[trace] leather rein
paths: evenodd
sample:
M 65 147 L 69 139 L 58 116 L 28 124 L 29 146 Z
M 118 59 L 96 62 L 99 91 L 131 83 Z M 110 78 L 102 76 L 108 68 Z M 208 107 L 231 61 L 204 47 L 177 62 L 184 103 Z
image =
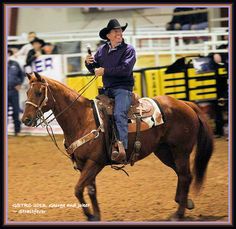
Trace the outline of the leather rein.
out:
M 52 119 L 48 122 L 47 120 L 53 113 L 53 112 L 46 118 L 44 118 L 44 113 L 42 112 L 42 108 L 47 105 L 48 99 L 48 90 L 51 95 L 53 99 L 54 105 L 56 104 L 56 101 L 51 90 L 50 89 L 49 84 L 46 82 L 35 82 L 31 83 L 31 87 L 36 84 L 40 84 L 44 86 L 45 86 L 45 92 L 43 101 L 38 105 L 35 103 L 31 101 L 27 100 L 25 103 L 33 106 L 37 108 L 36 113 L 36 121 L 40 119 L 40 123 L 35 126 L 37 127 L 40 125 L 44 127 L 43 124 L 44 124 L 49 135 L 51 139 L 58 149 L 60 151 L 67 157 L 71 159 L 71 157 L 75 150 L 80 146 L 93 139 L 97 138 L 101 129 L 100 125 L 97 130 L 93 130 L 89 133 L 74 142 L 68 147 L 67 154 L 65 154 L 65 152 L 60 149 L 55 138 L 52 127 L 49 125 L 51 122 L 62 114 L 73 105 L 75 101 L 77 101 L 82 94 L 86 91 L 91 84 L 91 82 L 95 80 L 98 76 L 95 76 L 83 87 L 78 91 L 82 91 L 82 93 L 78 95 L 76 99 L 58 114 Z M 49 127 L 51 131 L 51 133 L 50 134 Z

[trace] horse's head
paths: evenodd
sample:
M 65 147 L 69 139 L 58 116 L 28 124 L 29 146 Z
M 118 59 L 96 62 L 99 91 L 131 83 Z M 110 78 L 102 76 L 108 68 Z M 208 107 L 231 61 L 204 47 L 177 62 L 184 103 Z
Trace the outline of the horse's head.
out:
M 47 83 L 46 79 L 41 76 L 36 72 L 30 74 L 26 74 L 29 80 L 29 84 L 30 86 L 27 92 L 27 99 L 25 108 L 22 120 L 23 123 L 28 126 L 36 126 L 37 122 L 37 121 L 43 114 L 44 113 L 52 108 L 52 101 L 51 97 L 52 97 L 51 93 L 48 93 L 49 91 L 48 83 Z

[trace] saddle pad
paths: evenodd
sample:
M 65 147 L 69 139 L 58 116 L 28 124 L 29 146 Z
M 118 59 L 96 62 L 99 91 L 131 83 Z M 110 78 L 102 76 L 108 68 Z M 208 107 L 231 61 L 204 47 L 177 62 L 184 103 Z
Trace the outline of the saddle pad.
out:
M 146 122 L 149 126 L 151 129 L 151 127 L 163 124 L 164 122 L 161 111 L 159 107 L 156 102 L 152 99 L 147 97 L 142 97 L 144 98 L 139 99 L 139 101 L 142 100 L 148 101 L 154 108 L 154 112 L 152 116 L 144 118 L 142 118 L 142 121 Z
M 159 107 L 155 101 L 154 100 L 147 97 L 145 97 L 138 100 L 144 100 L 142 101 L 148 102 L 153 106 L 154 110 L 154 112 L 152 116 L 144 118 L 141 118 L 141 120 L 147 124 L 149 128 L 153 127 L 154 126 L 160 125 L 164 123 L 161 111 Z M 100 101 L 96 99 L 93 99 L 96 110 L 96 112 L 98 116 L 99 122 L 101 126 L 101 131 L 104 132 L 104 126 L 103 121 L 98 110 L 97 103 Z M 136 121 L 135 119 L 131 119 L 131 123 L 135 123 Z

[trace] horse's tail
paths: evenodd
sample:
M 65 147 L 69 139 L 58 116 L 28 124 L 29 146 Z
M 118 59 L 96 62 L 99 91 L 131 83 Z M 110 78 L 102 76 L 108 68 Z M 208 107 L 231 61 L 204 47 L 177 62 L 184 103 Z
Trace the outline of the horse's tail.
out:
M 211 128 L 207 122 L 207 120 L 203 113 L 197 105 L 191 102 L 186 102 L 186 104 L 190 106 L 196 113 L 198 116 L 200 124 L 197 141 L 196 153 L 194 161 L 194 166 L 193 170 L 195 177 L 195 186 L 196 190 L 200 190 L 201 187 L 204 180 L 204 178 L 208 164 L 209 161 L 212 155 L 214 147 L 213 144 L 213 136 Z

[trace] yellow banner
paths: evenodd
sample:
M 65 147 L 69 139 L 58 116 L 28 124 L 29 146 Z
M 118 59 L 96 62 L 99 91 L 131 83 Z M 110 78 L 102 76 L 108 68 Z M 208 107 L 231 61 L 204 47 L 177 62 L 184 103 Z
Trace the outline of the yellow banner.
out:
M 220 75 L 224 75 L 228 73 L 227 72 L 226 68 L 219 68 L 218 71 L 219 76 Z
M 160 69 L 150 70 L 146 70 L 145 72 L 146 92 L 147 96 L 150 97 L 154 97 L 160 95 L 164 95 L 168 94 L 168 95 L 178 99 L 181 98 L 186 98 L 186 92 L 185 94 L 186 89 L 185 84 L 184 73 L 166 74 L 165 75 L 166 68 L 162 68 Z
M 146 54 L 148 55 L 139 55 L 137 58 L 137 60 L 135 66 L 137 68 L 141 68 L 154 67 L 156 66 L 155 61 L 155 55 L 149 54 L 150 55 Z
M 201 80 L 202 77 L 214 77 L 215 75 L 215 73 L 214 72 L 198 74 L 196 73 L 194 68 L 189 68 L 188 71 L 189 80 L 188 81 L 190 91 L 189 94 L 189 100 L 199 100 L 216 99 L 217 97 L 216 84 L 216 80 L 214 79 L 203 79 Z M 199 88 L 198 90 L 198 87 L 210 87 L 208 88 Z M 190 79 L 194 77 L 198 79 Z
M 75 77 L 67 77 L 66 80 L 66 84 L 71 88 L 77 91 L 78 91 L 86 85 L 94 76 L 83 76 L 85 75 L 79 76 L 79 75 Z M 98 94 L 98 87 L 102 87 L 103 85 L 102 81 L 102 77 L 99 77 L 95 80 L 97 81 L 93 81 L 89 88 L 83 93 L 83 96 L 89 99 L 94 99 Z M 142 96 L 141 74 L 140 72 L 139 72 L 134 72 L 134 81 L 135 79 L 134 92 L 136 93 L 140 96 Z
M 171 74 L 165 74 L 166 68 L 161 68 L 144 70 L 144 77 L 142 80 L 142 71 L 136 71 L 133 73 L 135 82 L 134 88 L 134 92 L 141 96 L 142 96 L 143 86 L 144 86 L 145 95 L 143 96 L 154 97 L 160 95 L 168 95 L 178 99 L 187 99 L 187 93 L 189 96 L 189 100 L 200 100 L 215 99 L 217 96 L 216 81 L 214 72 L 201 74 L 197 74 L 194 68 L 189 68 L 187 71 L 189 77 L 186 83 L 185 73 L 183 72 Z M 83 87 L 91 80 L 93 76 L 79 75 L 75 77 L 67 77 L 66 80 L 67 85 L 77 91 Z M 92 83 L 90 87 L 85 91 L 83 95 L 88 98 L 92 99 L 96 97 L 98 93 L 98 87 L 102 87 L 102 77 L 99 77 L 96 81 Z M 218 72 L 219 75 L 227 74 L 226 68 L 220 68 Z M 189 93 L 186 90 L 186 84 L 188 82 Z M 204 78 L 209 76 L 209 79 Z
M 66 78 L 66 82 L 67 86 L 68 86 L 73 89 L 77 91 L 78 91 L 86 85 L 94 76 L 78 76 L 76 77 L 68 77 Z M 102 79 L 103 78 L 99 77 L 94 81 L 92 82 L 90 86 L 83 94 L 83 96 L 89 99 L 94 99 L 98 94 L 98 87 L 101 87 L 102 85 Z M 80 92 L 81 93 L 83 90 Z
M 133 92 L 136 93 L 141 97 L 142 95 L 142 85 L 141 76 L 141 72 L 134 72 L 133 74 L 135 83 L 134 86 Z

